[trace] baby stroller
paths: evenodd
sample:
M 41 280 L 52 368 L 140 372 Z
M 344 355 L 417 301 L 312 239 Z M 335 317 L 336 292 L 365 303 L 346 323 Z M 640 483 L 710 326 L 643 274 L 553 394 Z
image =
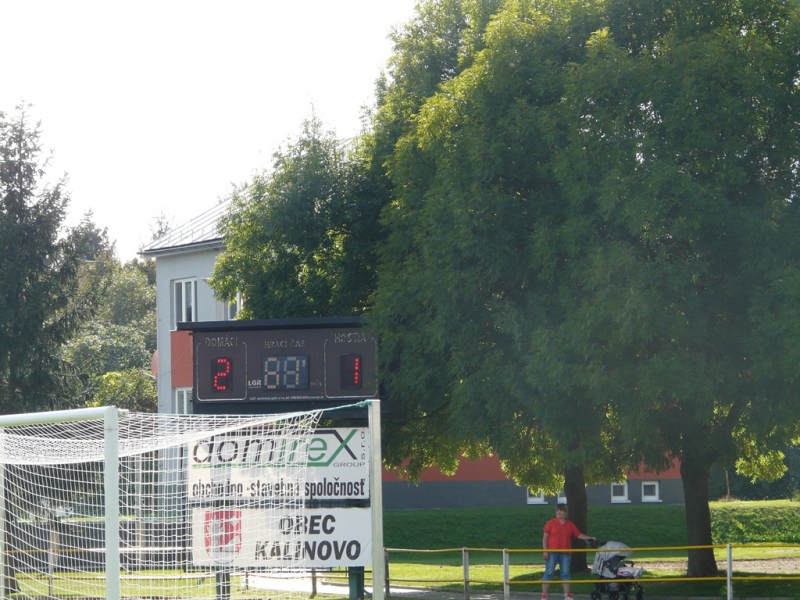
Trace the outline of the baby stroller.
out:
M 608 542 L 596 542 L 590 546 L 597 548 L 592 569 L 592 573 L 609 582 L 595 583 L 595 589 L 591 594 L 591 600 L 601 600 L 604 593 L 608 595 L 609 600 L 629 600 L 634 593 L 636 600 L 643 600 L 644 595 L 642 586 L 636 581 L 644 572 L 644 568 L 635 566 L 633 561 L 625 560 L 633 554 L 630 548 L 624 544 L 619 542 L 608 541 Z

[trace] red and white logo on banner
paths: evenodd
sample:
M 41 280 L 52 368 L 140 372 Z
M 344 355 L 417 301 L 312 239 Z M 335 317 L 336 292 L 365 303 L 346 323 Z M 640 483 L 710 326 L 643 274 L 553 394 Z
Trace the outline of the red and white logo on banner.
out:
M 205 547 L 208 554 L 213 560 L 223 563 L 232 562 L 240 552 L 242 541 L 241 510 L 210 510 L 205 513 L 204 531 Z

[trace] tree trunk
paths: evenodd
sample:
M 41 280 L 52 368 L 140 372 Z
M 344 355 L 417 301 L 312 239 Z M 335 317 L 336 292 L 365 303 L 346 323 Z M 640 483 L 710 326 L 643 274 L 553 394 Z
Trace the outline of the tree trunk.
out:
M 565 479 L 564 490 L 568 503 L 568 518 L 577 526 L 581 533 L 587 533 L 588 513 L 588 505 L 583 466 L 567 468 L 564 474 Z M 584 572 L 588 570 L 586 552 L 575 552 L 572 557 L 571 569 L 575 572 Z M 585 549 L 587 544 L 582 540 L 573 540 L 573 549 Z
M 726 467 L 725 471 L 726 491 L 726 499 L 729 503 L 732 499 L 731 494 L 728 469 Z
M 703 462 L 695 460 L 690 456 L 683 455 L 680 469 L 684 490 L 688 546 L 712 545 L 710 510 L 708 498 L 708 487 L 710 467 Z M 687 577 L 703 577 L 716 576 L 718 571 L 712 547 L 701 549 L 689 549 L 688 554 L 688 568 Z

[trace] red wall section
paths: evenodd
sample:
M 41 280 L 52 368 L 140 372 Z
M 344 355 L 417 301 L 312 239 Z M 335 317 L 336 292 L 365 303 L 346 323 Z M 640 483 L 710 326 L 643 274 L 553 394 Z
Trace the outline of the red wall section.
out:
M 628 480 L 642 480 L 651 479 L 656 480 L 677 479 L 681 479 L 680 470 L 680 464 L 674 459 L 672 465 L 668 470 L 658 473 L 647 470 L 642 464 L 638 472 L 628 472 Z
M 193 362 L 192 339 L 191 332 L 187 331 L 173 331 L 170 333 L 171 339 L 171 384 L 173 388 L 188 387 L 193 387 Z
M 437 468 L 429 468 L 423 471 L 420 476 L 420 481 L 504 481 L 509 479 L 500 466 L 500 462 L 497 455 L 476 460 L 462 458 L 455 476 L 446 476 Z M 384 468 L 383 481 L 404 481 L 398 477 L 396 470 L 388 470 Z
M 420 482 L 449 481 L 505 481 L 510 479 L 502 470 L 497 455 L 476 460 L 462 458 L 455 476 L 446 476 L 437 468 L 430 468 L 423 471 L 420 476 Z M 654 479 L 658 480 L 675 479 L 680 479 L 679 466 L 674 465 L 668 470 L 658 474 L 645 469 L 643 464 L 638 472 L 628 472 L 628 480 L 641 480 Z M 383 481 L 387 482 L 402 481 L 396 470 L 383 469 Z

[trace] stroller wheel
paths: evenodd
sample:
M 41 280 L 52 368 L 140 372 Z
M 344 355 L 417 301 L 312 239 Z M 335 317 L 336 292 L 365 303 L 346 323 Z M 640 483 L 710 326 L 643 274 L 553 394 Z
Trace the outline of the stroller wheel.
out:
M 597 592 L 596 590 L 591 593 L 591 600 L 601 600 L 602 596 L 602 595 L 598 590 Z
M 609 593 L 609 600 L 619 600 L 619 593 L 615 591 Z
M 636 600 L 643 600 L 644 596 L 642 589 L 636 592 Z
M 623 592 L 622 595 L 622 600 L 629 600 L 629 594 L 627 592 Z

